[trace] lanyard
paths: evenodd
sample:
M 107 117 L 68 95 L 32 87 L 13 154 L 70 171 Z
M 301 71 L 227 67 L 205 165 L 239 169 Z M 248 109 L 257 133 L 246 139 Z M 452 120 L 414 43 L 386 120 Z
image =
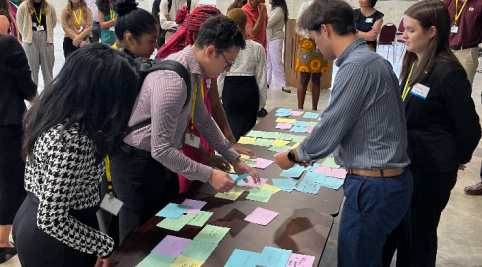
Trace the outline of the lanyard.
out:
M 80 8 L 79 17 L 78 19 L 75 13 L 75 11 L 73 11 L 74 15 L 79 26 L 80 26 L 81 18 L 81 14 L 82 10 Z
M 465 1 L 458 14 L 457 15 L 457 10 L 458 0 L 456 0 L 455 9 L 455 18 L 454 25 L 456 25 L 456 23 L 462 12 L 465 6 L 468 1 L 469 0 L 465 0 Z
M 105 160 L 104 158 L 105 164 L 105 166 L 106 172 L 105 172 L 107 180 L 109 184 L 108 185 L 108 190 L 110 191 L 112 190 L 112 186 L 110 170 L 110 163 L 109 156 L 106 156 Z
M 34 12 L 37 20 L 40 26 L 41 22 L 41 20 L 42 16 L 41 18 L 42 14 L 40 9 L 40 18 L 38 17 L 35 9 L 34 8 Z
M 405 99 L 408 94 L 410 88 L 408 88 L 408 84 L 410 80 L 414 67 L 417 61 L 417 59 L 413 64 L 410 72 L 406 82 L 405 85 L 402 95 L 402 100 L 405 101 Z
M 110 10 L 110 15 L 112 21 L 115 17 L 115 11 L 112 10 L 112 7 Z

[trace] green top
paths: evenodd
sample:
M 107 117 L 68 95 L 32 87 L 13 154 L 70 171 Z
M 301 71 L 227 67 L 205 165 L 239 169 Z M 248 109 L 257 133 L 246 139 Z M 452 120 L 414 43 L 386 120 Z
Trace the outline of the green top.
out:
M 110 28 L 114 29 L 115 25 L 114 23 L 111 27 L 103 29 L 101 29 L 101 42 L 107 44 L 107 45 L 112 46 L 116 41 L 115 31 L 111 31 Z M 105 22 L 107 22 L 111 20 L 111 14 L 104 14 L 101 12 L 104 16 Z M 118 17 L 117 13 L 113 12 L 115 11 L 111 9 L 112 14 L 114 17 Z M 96 5 L 98 8 L 98 4 L 96 1 Z

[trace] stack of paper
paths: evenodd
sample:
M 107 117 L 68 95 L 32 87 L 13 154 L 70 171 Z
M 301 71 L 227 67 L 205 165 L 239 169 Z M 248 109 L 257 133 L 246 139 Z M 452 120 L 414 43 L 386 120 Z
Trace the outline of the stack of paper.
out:
M 265 226 L 270 223 L 273 219 L 279 215 L 279 213 L 277 212 L 272 211 L 268 210 L 258 207 L 250 214 L 243 220 L 247 221 L 261 225 Z
M 178 257 L 184 250 L 192 241 L 193 240 L 168 235 L 151 251 L 154 253 L 174 257 Z
M 333 169 L 328 167 L 324 167 L 320 166 L 321 167 L 317 167 L 313 172 L 322 173 L 326 174 L 327 176 L 341 179 L 345 179 L 347 172 L 345 169 Z
M 273 191 L 273 194 L 278 192 L 282 190 L 281 189 L 269 184 L 266 183 L 261 186 L 257 188 L 262 189 L 264 189 Z
M 304 127 L 309 125 L 309 122 L 305 121 L 296 121 L 293 125 L 295 126 Z
M 292 109 L 291 111 L 291 109 L 281 108 L 280 108 L 276 111 L 276 115 L 274 116 L 285 117 L 289 117 L 291 114 Z
M 297 181 L 293 181 L 292 179 L 272 179 L 273 185 L 281 189 L 286 192 L 290 192 L 294 189 L 296 189 L 296 187 Z

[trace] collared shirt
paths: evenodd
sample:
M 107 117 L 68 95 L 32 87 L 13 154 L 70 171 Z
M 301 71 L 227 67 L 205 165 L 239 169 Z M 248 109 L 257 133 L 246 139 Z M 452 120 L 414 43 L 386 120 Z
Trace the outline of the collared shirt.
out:
M 310 1 L 303 3 L 300 7 L 300 9 L 298 15 L 297 22 L 295 28 L 296 33 L 302 37 L 306 39 L 310 39 L 308 31 L 300 27 L 299 22 L 303 14 L 313 2 L 313 0 L 310 0 Z
M 321 116 L 321 120 L 310 135 L 297 148 L 297 152 L 300 159 L 308 162 L 314 159 L 324 158 L 334 151 L 335 162 L 343 167 L 370 170 L 375 170 L 408 166 L 410 162 L 406 151 L 407 145 L 407 132 L 403 106 L 399 90 L 399 83 L 390 63 L 379 55 L 370 51 L 364 40 L 360 38 L 351 43 L 340 56 L 336 62 L 339 69 L 334 82 L 331 101 Z
M 179 25 L 175 23 L 176 16 L 177 12 L 177 10 L 182 8 L 185 5 L 187 5 L 187 0 L 172 0 L 171 10 L 168 9 L 168 0 L 161 0 L 160 7 L 159 21 L 160 21 L 161 28 L 165 30 L 175 29 L 180 26 Z M 192 12 L 195 8 L 199 6 L 199 0 L 192 0 L 191 3 L 190 9 L 188 12 Z M 170 14 L 169 15 L 170 20 L 167 20 L 165 16 L 166 14 Z
M 461 14 L 456 23 L 458 29 L 458 33 L 451 33 L 450 38 L 449 44 L 452 46 L 460 46 L 458 45 L 466 46 L 477 45 L 482 43 L 482 1 L 478 0 L 466 0 L 467 2 Z M 455 21 L 455 10 L 456 0 L 445 0 L 442 2 L 447 6 L 450 16 L 451 22 L 451 26 L 453 26 Z M 458 9 L 457 14 L 465 3 L 459 0 L 457 7 Z
M 265 13 L 261 22 L 258 32 L 256 36 L 250 36 L 247 31 L 246 36 L 250 39 L 261 44 L 264 48 L 266 53 L 267 43 L 267 35 L 266 30 L 267 30 L 266 26 L 268 18 L 267 11 L 265 11 Z M 255 8 L 251 5 L 249 1 L 248 1 L 246 5 L 241 8 L 246 12 L 247 17 L 247 21 L 246 28 L 248 28 L 255 25 L 255 24 L 259 17 L 259 13 L 257 8 Z M 260 3 L 260 5 L 264 5 L 266 4 Z
M 94 22 L 99 22 L 98 9 L 96 5 L 96 0 L 87 0 L 85 1 L 88 7 L 91 11 L 92 13 L 92 17 Z
M 191 160 L 179 151 L 184 145 L 184 138 L 190 118 L 192 102 L 195 87 L 197 87 L 194 119 L 194 123 L 201 134 L 215 150 L 219 152 L 227 161 L 232 162 L 240 156 L 231 146 L 229 141 L 224 138 L 206 108 L 201 91 L 201 78 L 205 76 L 190 46 L 185 49 L 169 56 L 165 59 L 177 61 L 186 67 L 191 75 L 192 89 L 191 96 L 187 95 L 187 88 L 182 78 L 174 71 L 163 70 L 150 73 L 145 79 L 133 109 L 128 125 L 132 126 L 151 117 L 152 124 L 133 132 L 124 139 L 125 143 L 139 149 L 151 152 L 152 157 L 172 171 L 181 174 L 187 178 L 193 180 L 208 181 L 213 168 Z M 188 105 L 183 108 L 185 101 L 188 96 L 190 100 Z

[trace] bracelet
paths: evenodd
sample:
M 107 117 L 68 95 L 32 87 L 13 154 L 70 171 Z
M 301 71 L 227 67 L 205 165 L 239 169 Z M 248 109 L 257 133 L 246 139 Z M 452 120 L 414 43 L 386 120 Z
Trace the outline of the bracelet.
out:
M 238 141 L 233 141 L 235 142 L 231 142 L 230 145 L 233 146 L 238 143 L 236 142 Z

